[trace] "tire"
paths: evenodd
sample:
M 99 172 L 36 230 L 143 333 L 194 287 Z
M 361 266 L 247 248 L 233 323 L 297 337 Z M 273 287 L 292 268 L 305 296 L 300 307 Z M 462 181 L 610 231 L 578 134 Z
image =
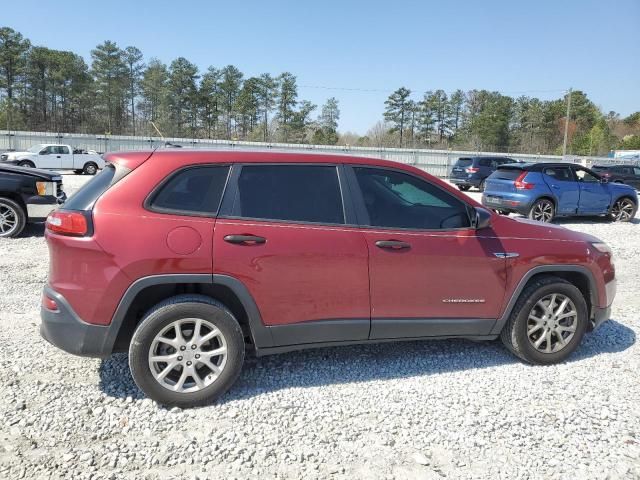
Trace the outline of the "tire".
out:
M 636 213 L 638 207 L 634 201 L 627 197 L 623 197 L 616 200 L 612 206 L 610 212 L 610 216 L 613 221 L 628 222 L 635 218 Z
M 469 190 L 470 188 L 470 186 L 466 185 L 458 185 L 459 190 L 465 192 Z
M 134 381 L 149 398 L 168 406 L 191 407 L 205 405 L 214 401 L 227 391 L 233 384 L 241 371 L 245 355 L 244 337 L 240 326 L 230 311 L 222 304 L 206 296 L 194 295 L 180 295 L 168 299 L 158 304 L 147 313 L 134 332 L 129 348 L 129 364 Z M 215 331 L 208 326 L 216 327 L 220 333 L 199 347 L 191 343 L 194 337 L 196 319 L 201 321 L 200 333 L 205 327 L 209 329 L 201 338 Z M 157 359 L 163 356 L 170 357 L 175 365 L 163 379 L 156 379 L 155 375 L 169 368 L 169 362 L 151 362 L 152 351 Z M 208 356 L 210 364 L 220 369 L 217 373 L 202 362 L 208 352 L 223 350 L 223 354 Z M 181 330 L 183 337 L 182 343 L 177 338 L 175 326 L 178 321 L 182 322 Z M 164 342 L 157 340 L 161 333 L 166 340 L 175 341 L 175 348 Z M 184 391 L 174 391 L 169 388 L 177 388 L 181 380 Z M 201 384 L 197 384 L 194 374 L 200 379 Z M 194 373 L 185 376 L 185 371 Z
M 88 175 L 94 175 L 96 174 L 98 170 L 98 165 L 93 162 L 87 162 L 84 166 L 82 172 Z
M 558 277 L 548 276 L 536 280 L 526 287 L 520 296 L 507 323 L 502 330 L 500 336 L 503 343 L 512 353 L 528 363 L 540 365 L 547 365 L 561 362 L 574 352 L 580 343 L 587 329 L 589 321 L 587 304 L 580 290 L 572 284 Z M 548 323 L 542 324 L 530 318 L 535 315 L 538 319 L 543 311 L 540 301 L 543 305 L 546 298 L 555 298 L 554 306 L 559 311 L 565 298 L 570 300 L 563 311 L 570 309 L 575 312 L 575 316 L 556 320 L 552 317 L 548 319 Z M 540 337 L 545 337 L 537 349 L 535 343 L 540 341 Z M 559 342 L 559 335 L 564 338 L 564 342 Z M 554 329 L 554 325 L 559 325 L 560 331 Z M 573 328 L 573 331 L 561 329 Z M 533 329 L 539 327 L 537 331 Z
M 18 163 L 18 166 L 29 168 L 35 168 L 35 164 L 32 162 L 28 160 L 23 160 Z
M 555 217 L 555 205 L 551 200 L 544 198 L 535 201 L 528 213 L 528 218 L 534 220 L 547 223 L 551 222 Z
M 485 179 L 484 179 L 479 183 L 478 188 L 479 192 L 484 192 L 485 188 Z
M 24 229 L 27 222 L 27 214 L 23 207 L 11 199 L 0 197 L 0 238 L 12 238 L 18 236 Z

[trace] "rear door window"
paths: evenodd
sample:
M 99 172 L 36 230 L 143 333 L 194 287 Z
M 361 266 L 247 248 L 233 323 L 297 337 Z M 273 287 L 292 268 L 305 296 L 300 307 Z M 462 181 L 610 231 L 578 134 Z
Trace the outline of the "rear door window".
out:
M 206 166 L 188 167 L 171 176 L 153 197 L 149 205 L 151 210 L 163 213 L 215 215 L 217 214 L 229 171 L 229 166 Z
M 557 181 L 562 181 L 566 182 L 575 181 L 572 174 L 570 168 L 566 167 L 549 167 L 543 169 L 543 173 L 549 177 Z
M 233 209 L 233 215 L 246 218 L 320 223 L 327 224 L 345 224 L 345 218 L 340 185 L 336 166 L 328 165 L 243 165 L 238 181 L 238 190 Z

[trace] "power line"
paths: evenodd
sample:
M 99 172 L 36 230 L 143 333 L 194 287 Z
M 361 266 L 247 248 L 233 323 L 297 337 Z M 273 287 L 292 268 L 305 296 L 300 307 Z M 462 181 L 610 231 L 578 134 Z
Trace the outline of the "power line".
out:
M 369 93 L 393 93 L 395 89 L 374 89 L 368 88 L 348 87 L 313 85 L 302 84 L 297 86 L 301 88 L 320 89 L 324 90 L 351 91 Z M 516 94 L 539 93 L 554 93 L 561 92 L 565 93 L 569 91 L 565 88 L 559 88 L 557 89 L 538 89 L 514 91 L 502 91 L 499 93 L 508 94 Z M 412 91 L 421 91 L 418 89 L 409 89 Z

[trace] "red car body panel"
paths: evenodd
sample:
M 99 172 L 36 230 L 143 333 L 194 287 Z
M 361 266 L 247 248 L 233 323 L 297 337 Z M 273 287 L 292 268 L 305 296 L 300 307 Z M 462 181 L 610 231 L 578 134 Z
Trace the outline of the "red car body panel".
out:
M 576 265 L 589 269 L 597 286 L 597 306 L 610 306 L 606 285 L 615 275 L 610 261 L 587 243 L 598 240 L 560 227 L 524 222 L 492 214 L 490 227 L 482 230 L 420 231 L 381 229 L 358 226 L 330 226 L 156 213 L 144 207 L 146 197 L 171 173 L 187 165 L 250 163 L 319 163 L 379 166 L 409 172 L 439 186 L 472 207 L 482 206 L 444 182 L 414 167 L 381 160 L 331 155 L 261 152 L 222 152 L 167 150 L 154 152 L 129 152 L 105 155 L 106 160 L 133 170 L 98 199 L 93 209 L 93 235 L 89 237 L 68 237 L 47 231 L 46 236 L 50 251 L 49 287 L 63 296 L 83 322 L 96 325 L 109 325 L 124 294 L 134 281 L 151 275 L 172 274 L 220 274 L 232 276 L 244 284 L 257 304 L 264 326 L 278 326 L 318 320 L 396 318 L 473 318 L 494 321 L 502 316 L 521 279 L 536 265 Z M 223 240 L 229 234 L 251 234 L 267 238 L 266 244 L 251 246 L 232 245 Z M 412 244 L 409 251 L 388 251 L 375 247 L 376 240 L 402 240 Z M 514 252 L 519 256 L 507 259 L 495 257 L 499 252 Z M 461 297 L 474 302 L 456 302 Z

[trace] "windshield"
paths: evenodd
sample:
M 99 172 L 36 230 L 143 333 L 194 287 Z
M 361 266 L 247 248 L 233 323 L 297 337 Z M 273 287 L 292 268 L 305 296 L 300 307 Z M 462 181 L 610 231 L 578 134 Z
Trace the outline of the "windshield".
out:
M 31 153 L 38 153 L 46 146 L 43 144 L 37 144 L 39 145 L 35 145 L 28 149 L 27 151 Z

